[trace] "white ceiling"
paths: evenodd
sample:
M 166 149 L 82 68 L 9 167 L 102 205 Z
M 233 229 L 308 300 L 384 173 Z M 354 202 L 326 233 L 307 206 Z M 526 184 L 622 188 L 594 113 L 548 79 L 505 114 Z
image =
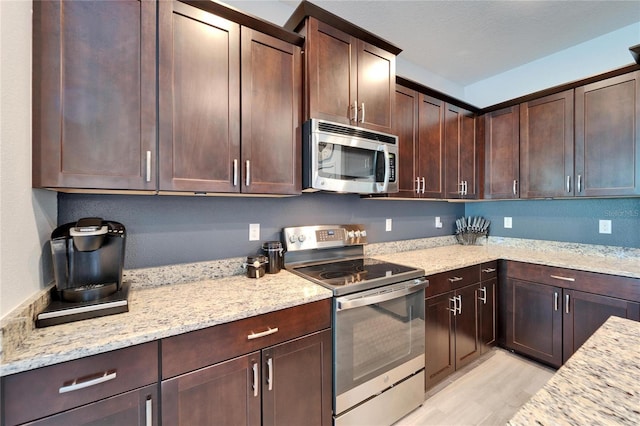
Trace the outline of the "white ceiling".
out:
M 545 0 L 523 1 L 509 0 L 505 1 L 377 0 L 311 0 L 317 5 L 381 37 L 403 49 L 400 56 L 413 63 L 452 82 L 465 86 L 635 23 L 640 22 L 640 0 L 624 1 L 557 1 Z M 279 0 L 292 7 L 298 6 L 299 0 Z M 634 61 L 629 54 L 629 63 Z

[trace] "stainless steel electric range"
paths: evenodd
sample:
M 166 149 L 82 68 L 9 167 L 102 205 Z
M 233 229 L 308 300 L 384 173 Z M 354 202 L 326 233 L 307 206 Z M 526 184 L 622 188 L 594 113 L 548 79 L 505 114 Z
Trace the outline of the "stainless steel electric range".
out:
M 335 425 L 389 425 L 424 403 L 425 339 L 424 290 L 428 285 L 424 270 L 365 257 L 364 248 L 367 242 L 367 231 L 363 225 L 320 225 L 283 228 L 283 238 L 286 245 L 285 268 L 333 291 L 333 412 Z

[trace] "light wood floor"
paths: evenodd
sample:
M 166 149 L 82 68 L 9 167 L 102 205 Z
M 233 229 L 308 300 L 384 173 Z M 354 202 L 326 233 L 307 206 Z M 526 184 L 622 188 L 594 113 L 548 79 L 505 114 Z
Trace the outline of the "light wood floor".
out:
M 540 389 L 554 374 L 554 370 L 501 349 L 495 349 L 474 363 L 457 372 L 428 392 L 424 405 L 397 422 L 394 426 L 443 425 L 449 426 L 484 425 L 504 425 L 530 397 Z

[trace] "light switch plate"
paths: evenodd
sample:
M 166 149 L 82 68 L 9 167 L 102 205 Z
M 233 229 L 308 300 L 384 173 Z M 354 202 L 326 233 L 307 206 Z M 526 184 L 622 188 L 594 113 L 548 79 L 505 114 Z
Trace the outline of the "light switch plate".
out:
M 260 239 L 260 224 L 249 224 L 249 241 L 259 241 Z
M 611 220 L 599 220 L 599 233 L 602 234 L 611 234 L 612 232 L 612 225 Z
M 504 217 L 504 228 L 512 228 L 512 217 Z
M 385 224 L 385 231 L 388 232 L 392 231 L 392 220 L 391 218 L 387 218 Z

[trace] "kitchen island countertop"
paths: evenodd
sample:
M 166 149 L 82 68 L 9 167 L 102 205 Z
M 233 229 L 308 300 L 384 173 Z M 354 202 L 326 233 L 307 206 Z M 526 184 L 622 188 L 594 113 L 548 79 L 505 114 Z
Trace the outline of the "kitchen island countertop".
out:
M 530 425 L 593 425 L 598 424 L 635 425 L 640 424 L 640 347 L 640 322 L 611 316 L 526 404 L 519 410 L 509 422 L 509 426 Z

